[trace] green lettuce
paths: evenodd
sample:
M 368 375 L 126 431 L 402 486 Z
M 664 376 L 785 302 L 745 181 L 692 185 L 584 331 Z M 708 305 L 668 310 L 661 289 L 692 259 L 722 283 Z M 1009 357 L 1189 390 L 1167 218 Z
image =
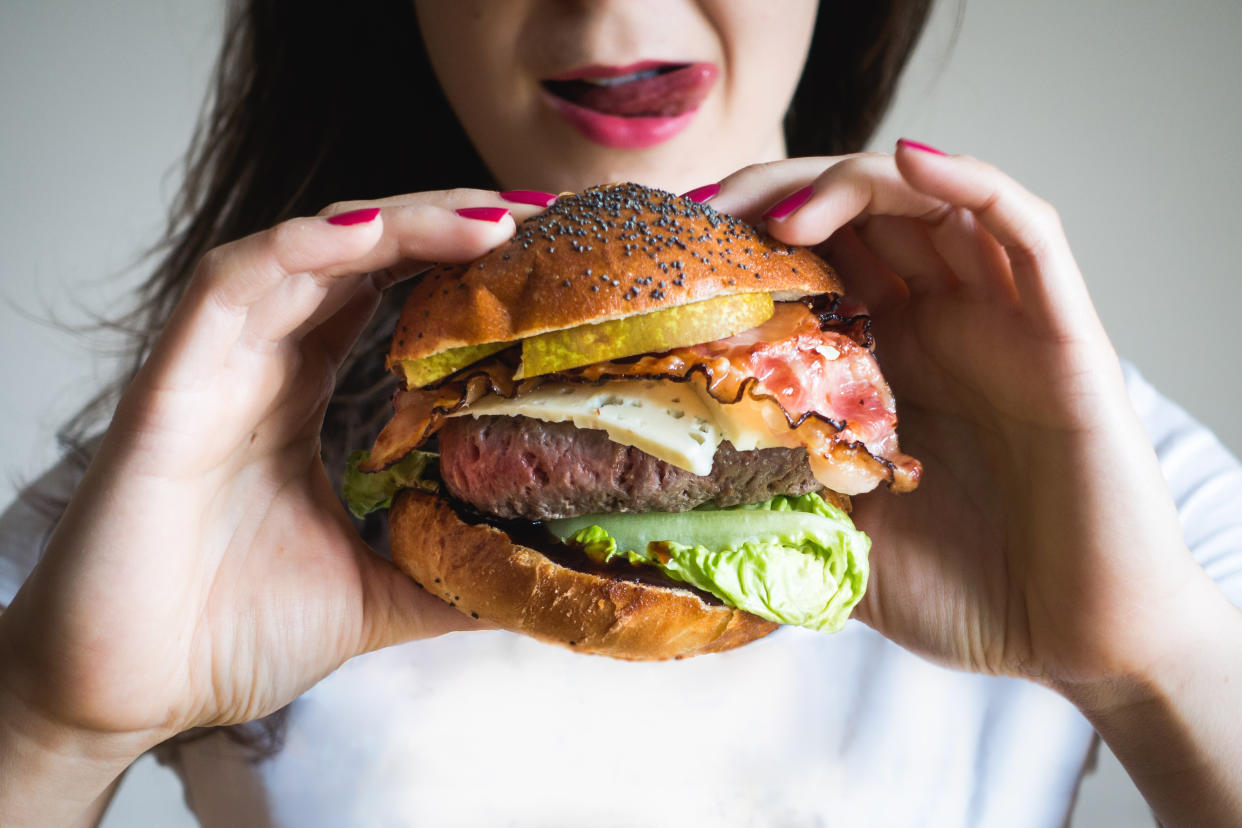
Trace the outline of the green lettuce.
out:
M 778 496 L 761 504 L 723 509 L 700 509 L 681 513 L 601 514 L 547 521 L 548 528 L 565 542 L 579 546 L 590 556 L 603 562 L 621 556 L 631 563 L 656 566 L 669 577 L 715 595 L 724 602 L 772 621 L 828 632 L 839 631 L 867 588 L 869 538 L 854 527 L 846 514 L 813 493 L 798 497 Z
M 370 454 L 366 451 L 355 451 L 350 454 L 342 486 L 342 495 L 350 512 L 360 519 L 371 512 L 389 507 L 397 490 L 404 488 L 416 488 L 430 492 L 438 491 L 439 484 L 435 477 L 438 471 L 438 455 L 434 453 L 413 451 L 398 463 L 380 472 L 371 473 L 360 471 L 359 466 Z

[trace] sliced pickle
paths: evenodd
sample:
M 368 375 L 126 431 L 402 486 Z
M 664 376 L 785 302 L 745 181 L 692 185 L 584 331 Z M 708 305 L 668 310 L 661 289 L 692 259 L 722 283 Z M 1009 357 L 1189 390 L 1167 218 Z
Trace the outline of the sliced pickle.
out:
M 608 360 L 713 341 L 756 327 L 771 318 L 774 312 L 774 303 L 769 293 L 752 293 L 725 296 L 637 315 L 554 331 L 522 340 L 522 363 L 515 377 L 523 378 L 561 371 Z
M 496 342 L 455 348 L 418 359 L 400 360 L 399 364 L 408 388 L 419 388 L 448 376 L 465 367 L 509 346 L 510 342 Z

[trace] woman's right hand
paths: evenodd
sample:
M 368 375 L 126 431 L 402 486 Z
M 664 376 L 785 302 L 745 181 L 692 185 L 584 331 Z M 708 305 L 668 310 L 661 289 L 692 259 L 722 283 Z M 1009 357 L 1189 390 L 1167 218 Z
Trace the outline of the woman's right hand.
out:
M 385 646 L 467 627 L 470 620 L 425 593 L 388 562 L 372 553 L 356 534 L 320 462 L 319 430 L 338 367 L 371 316 L 387 284 L 431 261 L 467 262 L 504 241 L 535 208 L 508 202 L 492 191 L 456 190 L 335 206 L 319 217 L 294 219 L 211 251 L 202 261 L 149 358 L 127 390 L 102 444 L 37 567 L 0 620 L 0 720 L 12 739 L 26 735 L 26 752 L 40 741 L 61 754 L 108 744 L 109 756 L 131 758 L 168 737 L 194 726 L 230 724 L 255 719 L 281 707 L 353 656 Z M 6 785 L 0 783 L 0 816 L 4 810 Z

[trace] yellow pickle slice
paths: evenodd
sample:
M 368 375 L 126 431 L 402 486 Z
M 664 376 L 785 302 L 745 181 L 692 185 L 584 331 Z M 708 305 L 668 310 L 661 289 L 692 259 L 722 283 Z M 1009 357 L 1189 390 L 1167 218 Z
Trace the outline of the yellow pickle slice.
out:
M 510 342 L 495 342 L 454 348 L 418 359 L 400 360 L 399 365 L 408 388 L 419 388 L 448 376 L 465 367 L 509 346 Z
M 522 340 L 522 361 L 515 378 L 530 377 L 567 370 L 603 361 L 709 342 L 736 334 L 757 326 L 771 318 L 774 312 L 774 304 L 770 293 L 749 293 L 719 297 L 636 315 L 544 333 Z

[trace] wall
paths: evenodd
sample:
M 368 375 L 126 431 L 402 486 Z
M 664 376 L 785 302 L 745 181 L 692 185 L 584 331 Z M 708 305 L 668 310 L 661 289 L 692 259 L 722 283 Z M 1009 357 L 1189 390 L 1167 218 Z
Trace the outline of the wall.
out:
M 1242 301 L 1242 235 L 1236 194 L 1242 189 L 1242 107 L 1237 86 L 1242 70 L 1242 5 L 1230 0 L 1197 0 L 1192 3 L 976 0 L 957 27 L 958 5 L 942 4 L 874 147 L 885 150 L 902 134 L 994 162 L 1058 207 L 1102 317 L 1120 352 L 1137 364 L 1155 384 L 1216 430 L 1235 452 L 1242 450 L 1242 388 L 1236 363 L 1242 353 L 1233 318 Z M 45 0 L 0 4 L 0 244 L 0 438 L 6 501 L 15 485 L 54 460 L 53 430 L 113 368 L 94 340 L 74 340 L 40 322 L 52 307 L 63 321 L 83 323 L 89 310 L 109 310 L 143 272 L 129 267 L 157 236 L 177 181 L 177 160 L 188 140 L 217 44 L 220 10 L 208 0 L 84 2 Z M 175 825 L 187 819 L 171 774 L 145 761 L 130 773 L 106 825 Z M 1145 819 L 1147 810 L 1108 755 L 1086 785 L 1077 814 L 1081 825 L 1131 825 Z

